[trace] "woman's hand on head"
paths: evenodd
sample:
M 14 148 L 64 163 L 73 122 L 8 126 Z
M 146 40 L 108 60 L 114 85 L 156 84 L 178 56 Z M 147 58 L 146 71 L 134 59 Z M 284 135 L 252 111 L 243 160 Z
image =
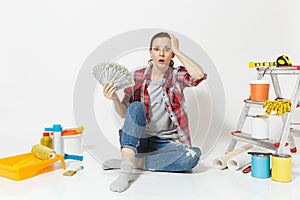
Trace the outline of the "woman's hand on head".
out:
M 171 33 L 169 33 L 169 34 L 171 38 L 171 48 L 172 52 L 176 55 L 179 50 L 179 41 L 176 37 L 176 36 Z
M 113 100 L 118 100 L 118 97 L 116 93 L 116 88 L 114 84 L 110 83 L 105 83 L 103 87 L 103 95 L 107 98 Z

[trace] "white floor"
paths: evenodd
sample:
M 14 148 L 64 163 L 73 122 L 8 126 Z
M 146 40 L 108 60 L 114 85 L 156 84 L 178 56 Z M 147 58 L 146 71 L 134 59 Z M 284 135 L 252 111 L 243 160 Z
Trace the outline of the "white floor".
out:
M 53 200 L 90 199 L 152 199 L 167 199 L 178 200 L 186 199 L 193 200 L 206 199 L 255 200 L 253 199 L 270 200 L 274 200 L 278 199 L 285 200 L 300 200 L 300 153 L 293 154 L 293 161 L 292 182 L 286 183 L 276 182 L 270 179 L 259 179 L 251 177 L 250 173 L 244 174 L 240 171 L 233 171 L 228 169 L 220 170 L 213 167 L 212 162 L 218 156 L 223 155 L 228 143 L 223 141 L 221 137 L 220 141 L 211 153 L 198 164 L 193 173 L 171 173 L 143 172 L 131 185 L 129 189 L 122 193 L 114 193 L 109 190 L 109 184 L 117 177 L 118 170 L 106 171 L 101 170 L 101 163 L 97 162 L 87 151 L 83 153 L 84 158 L 83 162 L 66 160 L 68 170 L 83 164 L 84 169 L 73 176 L 67 177 L 62 175 L 65 170 L 60 169 L 20 181 L 16 181 L 6 178 L 0 177 L 0 200 L 27 200 L 41 199 L 45 200 L 49 199 Z M 11 152 L 5 152 L 4 149 L 10 149 L 1 146 L 1 158 L 4 155 L 10 155 Z

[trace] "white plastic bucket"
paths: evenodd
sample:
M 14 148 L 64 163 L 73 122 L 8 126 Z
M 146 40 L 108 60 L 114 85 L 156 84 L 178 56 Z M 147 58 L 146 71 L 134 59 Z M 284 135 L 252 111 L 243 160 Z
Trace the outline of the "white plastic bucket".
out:
M 74 134 L 76 135 L 71 135 L 63 136 L 64 144 L 64 152 L 67 154 L 79 154 L 83 153 L 83 150 L 80 139 L 80 134 Z
M 269 121 L 268 117 L 263 115 L 264 116 L 258 115 L 257 116 L 253 116 L 251 120 L 251 132 L 252 138 L 257 139 L 268 139 L 269 137 Z

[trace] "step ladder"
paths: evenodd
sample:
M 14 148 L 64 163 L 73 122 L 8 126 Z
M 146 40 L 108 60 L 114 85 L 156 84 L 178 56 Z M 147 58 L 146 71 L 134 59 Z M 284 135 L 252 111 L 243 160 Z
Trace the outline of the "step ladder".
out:
M 235 131 L 231 132 L 232 136 L 231 142 L 227 148 L 226 153 L 232 151 L 235 147 L 238 141 L 240 141 L 251 144 L 268 149 L 274 151 L 279 154 L 281 154 L 285 152 L 288 145 L 292 153 L 296 153 L 297 149 L 295 143 L 294 138 L 291 134 L 290 128 L 291 124 L 292 116 L 297 107 L 299 107 L 300 85 L 300 66 L 285 66 L 281 67 L 277 67 L 257 68 L 257 80 L 261 80 L 265 75 L 269 75 L 271 79 L 271 83 L 273 86 L 276 99 L 284 99 L 281 90 L 278 78 L 278 76 L 290 75 L 297 76 L 295 87 L 290 87 L 294 89 L 291 98 L 291 107 L 290 111 L 285 114 L 280 116 L 283 122 L 283 125 L 279 142 L 272 139 L 255 139 L 251 137 L 251 134 L 242 131 L 246 118 L 250 116 L 249 114 L 250 108 L 259 108 L 263 109 L 264 102 L 251 101 L 250 98 L 245 100 L 240 116 L 238 120 L 237 126 Z

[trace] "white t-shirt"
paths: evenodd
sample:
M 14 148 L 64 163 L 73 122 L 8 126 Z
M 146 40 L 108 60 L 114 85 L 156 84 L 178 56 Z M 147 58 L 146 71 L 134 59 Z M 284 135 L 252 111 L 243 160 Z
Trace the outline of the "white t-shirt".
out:
M 151 81 L 147 89 L 148 89 L 149 97 L 149 115 L 150 121 L 146 126 L 146 130 L 147 134 L 155 136 L 162 138 L 166 138 L 175 139 L 178 137 L 176 136 L 177 132 L 176 129 L 169 116 L 168 113 L 165 108 L 165 104 L 163 100 L 163 92 L 162 88 L 163 84 L 163 81 L 159 82 L 155 82 Z

